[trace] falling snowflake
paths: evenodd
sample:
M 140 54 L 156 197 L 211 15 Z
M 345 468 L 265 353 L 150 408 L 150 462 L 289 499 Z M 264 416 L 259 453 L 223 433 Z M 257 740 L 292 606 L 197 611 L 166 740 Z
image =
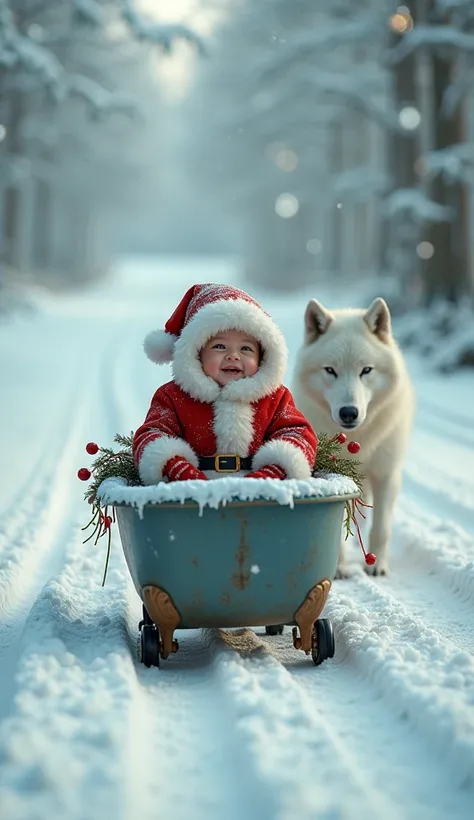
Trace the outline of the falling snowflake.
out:
M 251 573 L 256 575 L 257 574 L 260 572 L 260 567 L 257 565 L 255 564 L 251 566 L 250 571 Z

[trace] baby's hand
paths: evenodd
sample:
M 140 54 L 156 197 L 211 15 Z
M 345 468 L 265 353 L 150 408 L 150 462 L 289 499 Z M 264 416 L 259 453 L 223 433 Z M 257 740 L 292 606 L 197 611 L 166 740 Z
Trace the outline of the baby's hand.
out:
M 190 464 L 187 460 L 180 456 L 175 456 L 167 461 L 163 470 L 163 475 L 167 476 L 172 483 L 172 481 L 199 480 L 207 480 L 207 476 L 202 471 Z
M 272 464 L 272 465 L 263 466 L 258 470 L 249 474 L 244 477 L 251 478 L 268 478 L 284 480 L 286 477 L 286 472 L 280 466 Z

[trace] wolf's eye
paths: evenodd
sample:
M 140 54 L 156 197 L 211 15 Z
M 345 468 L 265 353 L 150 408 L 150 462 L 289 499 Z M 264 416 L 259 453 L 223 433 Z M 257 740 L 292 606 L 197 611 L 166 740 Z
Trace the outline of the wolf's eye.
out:
M 360 376 L 363 376 L 368 374 L 373 371 L 373 367 L 369 366 L 367 366 L 363 368 L 360 374 Z
M 337 374 L 333 367 L 324 367 L 324 370 L 329 374 L 337 378 Z

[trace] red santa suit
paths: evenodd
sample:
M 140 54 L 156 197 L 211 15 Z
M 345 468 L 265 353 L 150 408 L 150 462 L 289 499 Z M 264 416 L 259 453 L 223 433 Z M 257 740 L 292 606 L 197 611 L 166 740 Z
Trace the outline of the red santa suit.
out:
M 154 484 L 163 479 L 163 469 L 170 459 L 180 455 L 195 467 L 199 467 L 199 457 L 232 454 L 251 459 L 251 470 L 255 471 L 267 465 L 275 465 L 282 468 L 287 478 L 304 479 L 310 477 L 315 461 L 317 439 L 309 423 L 295 406 L 290 391 L 281 384 L 288 356 L 284 336 L 269 315 L 247 294 L 233 287 L 215 284 L 204 284 L 191 287 L 165 326 L 165 331 L 154 331 L 146 337 L 144 344 L 146 354 L 154 362 L 172 361 L 173 380 L 159 388 L 154 395 L 145 422 L 136 430 L 133 445 L 135 459 L 143 484 Z M 202 371 L 199 353 L 208 340 L 218 334 L 233 329 L 248 333 L 259 341 L 263 350 L 260 365 L 255 375 L 230 382 L 222 387 Z M 230 474 L 226 473 L 206 473 L 210 478 Z

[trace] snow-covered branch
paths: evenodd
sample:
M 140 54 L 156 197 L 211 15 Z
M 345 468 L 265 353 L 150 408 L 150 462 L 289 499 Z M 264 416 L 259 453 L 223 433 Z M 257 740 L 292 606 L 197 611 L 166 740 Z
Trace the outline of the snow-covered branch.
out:
M 369 166 L 361 166 L 344 171 L 339 174 L 334 181 L 333 186 L 333 190 L 334 198 L 336 199 L 342 196 L 353 201 L 359 201 L 376 194 L 384 193 L 389 189 L 390 182 L 386 175 L 373 169 Z
M 95 0 L 73 0 L 74 16 L 77 22 L 87 25 L 100 27 L 104 22 L 104 18 L 103 9 L 100 3 Z
M 339 46 L 347 44 L 351 46 L 360 42 L 365 42 L 372 36 L 379 35 L 386 30 L 386 15 L 381 16 L 373 12 L 360 15 L 357 19 L 337 23 L 333 20 L 319 26 L 317 30 L 311 29 L 304 29 L 298 32 L 298 36 L 289 40 L 284 48 L 281 46 L 268 57 L 263 59 L 261 67 L 257 72 L 260 82 L 266 82 L 271 81 L 285 73 L 293 63 L 303 64 L 320 56 L 323 50 L 330 51 Z
M 110 92 L 98 83 L 80 74 L 69 74 L 67 77 L 67 85 L 70 95 L 79 97 L 86 101 L 95 114 L 107 114 L 113 112 L 119 112 L 131 116 L 137 111 L 136 106 L 131 98 L 121 94 Z
M 474 165 L 474 146 L 470 143 L 461 143 L 441 150 L 432 151 L 423 157 L 424 162 L 427 171 L 427 175 L 432 178 L 441 174 L 448 183 L 462 182 L 466 180 L 466 170 Z
M 201 55 L 205 53 L 204 43 L 197 33 L 187 26 L 182 24 L 159 24 L 152 22 L 141 13 L 135 9 L 133 0 L 122 0 L 122 9 L 121 14 L 122 18 L 127 24 L 137 39 L 159 45 L 165 53 L 170 53 L 175 40 L 185 40 L 194 46 Z
M 452 26 L 446 25 L 419 25 L 405 35 L 399 44 L 388 53 L 386 59 L 388 63 L 393 65 L 405 59 L 408 55 L 421 48 L 428 48 L 447 47 L 456 49 L 465 52 L 474 52 L 474 35 L 457 29 Z
M 62 66 L 53 53 L 31 39 L 20 34 L 14 23 L 14 19 L 6 0 L 0 0 L 0 67 L 10 70 L 19 67 L 23 70 L 37 75 L 46 86 L 57 91 L 61 83 L 63 74 Z
M 400 215 L 408 216 L 420 224 L 434 222 L 443 222 L 452 221 L 455 216 L 452 209 L 437 203 L 431 200 L 420 190 L 409 188 L 395 190 L 385 199 L 382 210 L 385 216 L 389 219 Z
M 270 90 L 262 96 L 261 92 L 252 95 L 252 88 L 248 88 L 242 99 L 242 109 L 234 104 L 231 110 L 233 125 L 245 126 L 251 122 L 268 121 L 274 112 L 281 122 L 281 111 L 288 102 L 292 103 L 299 98 L 303 101 L 309 116 L 313 116 L 306 102 L 315 92 L 324 95 L 332 95 L 339 104 L 345 104 L 349 102 L 352 106 L 383 127 L 393 131 L 400 131 L 401 127 L 395 111 L 385 104 L 378 101 L 385 97 L 386 82 L 383 74 L 366 73 L 359 71 L 348 73 L 326 71 L 306 65 L 298 68 L 298 71 L 289 72 L 278 84 L 277 89 Z M 253 102 L 253 110 L 249 111 L 248 101 L 249 95 Z
M 453 11 L 466 11 L 470 12 L 474 11 L 473 6 L 472 0 L 436 0 L 436 6 L 442 13 Z

